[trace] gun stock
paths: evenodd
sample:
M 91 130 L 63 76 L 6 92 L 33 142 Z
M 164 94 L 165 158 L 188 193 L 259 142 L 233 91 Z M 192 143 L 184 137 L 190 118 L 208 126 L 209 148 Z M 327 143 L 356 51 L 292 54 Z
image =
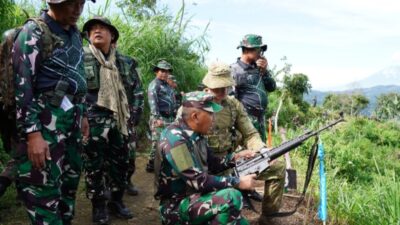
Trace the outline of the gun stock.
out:
M 234 171 L 235 176 L 241 177 L 246 175 L 255 173 L 256 174 L 260 173 L 269 167 L 269 163 L 273 160 L 296 148 L 302 144 L 307 140 L 312 137 L 317 135 L 323 131 L 329 128 L 334 126 L 339 123 L 344 121 L 343 115 L 341 113 L 341 118 L 316 131 L 309 131 L 300 136 L 286 142 L 285 142 L 278 146 L 269 150 L 269 149 L 265 148 L 261 149 L 257 156 L 248 160 L 239 160 L 236 164 Z

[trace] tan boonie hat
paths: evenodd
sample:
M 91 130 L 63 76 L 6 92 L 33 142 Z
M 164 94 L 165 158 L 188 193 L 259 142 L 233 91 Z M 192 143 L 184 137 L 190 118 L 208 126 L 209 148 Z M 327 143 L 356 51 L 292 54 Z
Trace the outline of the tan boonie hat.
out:
M 235 82 L 231 76 L 231 70 L 229 65 L 221 62 L 216 62 L 214 63 L 213 63 L 209 66 L 208 71 L 205 77 L 203 78 L 202 83 L 206 86 L 211 89 L 235 86 Z

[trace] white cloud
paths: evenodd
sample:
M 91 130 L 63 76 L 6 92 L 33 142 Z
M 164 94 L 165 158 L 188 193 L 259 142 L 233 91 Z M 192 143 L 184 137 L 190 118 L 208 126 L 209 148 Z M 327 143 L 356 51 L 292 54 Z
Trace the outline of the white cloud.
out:
M 400 63 L 400 51 L 393 53 L 392 58 L 392 59 L 394 62 L 395 63 Z

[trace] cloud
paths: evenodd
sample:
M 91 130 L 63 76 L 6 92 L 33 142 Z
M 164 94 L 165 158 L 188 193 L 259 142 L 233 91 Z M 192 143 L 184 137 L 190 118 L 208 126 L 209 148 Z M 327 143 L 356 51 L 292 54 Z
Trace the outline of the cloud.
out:
M 400 63 L 400 51 L 393 53 L 392 58 L 392 60 L 396 63 Z

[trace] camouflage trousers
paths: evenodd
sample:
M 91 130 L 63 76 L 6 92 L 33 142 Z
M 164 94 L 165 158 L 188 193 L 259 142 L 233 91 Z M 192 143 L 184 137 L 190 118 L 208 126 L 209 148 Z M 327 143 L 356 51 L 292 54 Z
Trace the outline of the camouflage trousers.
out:
M 89 142 L 84 147 L 84 152 L 83 156 L 84 162 L 85 179 L 86 187 L 86 194 L 88 199 L 103 199 L 106 187 L 114 191 L 124 190 L 127 184 L 127 175 L 129 150 L 126 144 L 128 138 L 121 134 L 117 127 L 116 122 L 112 115 L 108 116 L 100 116 L 89 118 L 90 132 Z
M 163 129 L 173 122 L 174 122 L 175 118 L 176 117 L 163 117 L 159 118 L 163 121 L 164 125 L 161 127 L 155 127 L 154 124 L 155 118 L 151 117 L 150 120 L 149 127 L 150 125 L 151 134 L 151 138 L 152 144 L 151 149 L 150 156 L 149 160 L 153 160 L 154 161 L 156 149 L 157 149 L 158 140 L 159 140 L 161 132 L 163 131 Z
M 66 111 L 58 107 L 54 107 L 42 101 L 39 105 L 41 107 L 39 115 L 40 121 L 42 125 L 41 133 L 44 139 L 49 145 L 51 160 L 46 160 L 46 164 L 44 168 L 40 170 L 34 169 L 27 155 L 27 142 L 25 137 L 22 137 L 16 145 L 15 156 L 17 163 L 17 188 L 20 196 L 25 206 L 32 224 L 39 225 L 62 225 L 64 221 L 72 220 L 74 213 L 76 192 L 79 182 L 82 167 L 81 150 L 81 143 L 82 137 L 81 130 L 81 126 L 83 107 L 81 103 Z
M 129 136 L 127 139 L 127 147 L 129 151 L 129 157 L 128 155 L 129 162 L 127 172 L 127 178 L 130 179 L 130 175 L 131 177 L 134 173 L 136 169 L 136 165 L 135 162 L 136 158 L 137 140 L 137 134 L 135 130 L 131 129 L 129 131 Z
M 204 194 L 196 193 L 189 196 L 180 201 L 174 202 L 172 199 L 170 202 L 162 203 L 160 206 L 161 217 L 163 225 L 187 225 L 191 224 L 195 225 L 206 224 L 217 225 L 221 224 L 244 225 L 249 224 L 247 220 L 241 216 L 241 210 L 243 205 L 241 192 L 232 188 L 228 188 Z
M 266 126 L 265 115 L 263 114 L 259 116 L 256 116 L 249 114 L 248 115 L 253 125 L 257 130 L 259 133 L 261 138 L 264 143 L 266 142 Z

